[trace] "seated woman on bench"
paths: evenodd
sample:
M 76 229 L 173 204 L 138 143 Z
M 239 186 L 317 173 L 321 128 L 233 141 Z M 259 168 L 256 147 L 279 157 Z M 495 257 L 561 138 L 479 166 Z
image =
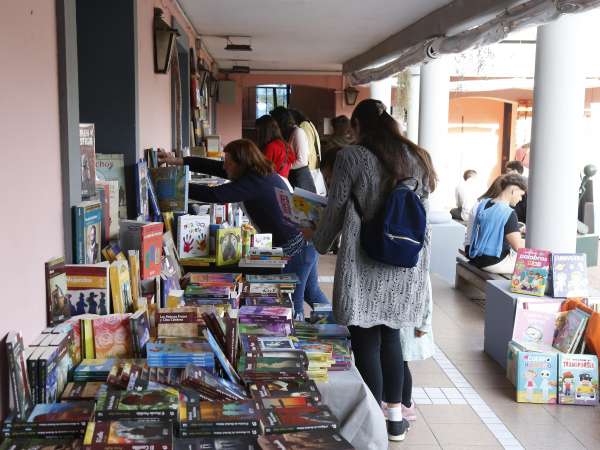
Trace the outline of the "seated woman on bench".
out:
M 515 174 L 507 174 L 497 178 L 473 209 L 467 230 L 467 237 L 465 250 L 470 263 L 488 272 L 502 274 L 509 274 L 513 272 L 516 259 L 516 251 L 524 246 L 516 213 L 513 208 L 522 198 L 527 188 L 526 180 L 522 176 Z

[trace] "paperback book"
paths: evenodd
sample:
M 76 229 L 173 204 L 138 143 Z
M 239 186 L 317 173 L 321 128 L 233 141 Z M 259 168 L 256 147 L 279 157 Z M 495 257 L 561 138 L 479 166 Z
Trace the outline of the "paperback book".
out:
M 24 354 L 24 347 L 22 335 L 18 332 L 10 331 L 6 338 L 6 350 L 8 359 L 9 377 L 10 391 L 15 409 L 16 418 L 23 420 L 27 417 L 32 406 L 32 401 L 30 387 L 28 377 L 26 360 Z
M 517 305 L 515 312 L 515 318 L 512 339 L 517 341 L 541 343 L 551 345 L 553 341 L 556 327 L 556 314 L 528 309 L 524 309 Z
M 179 259 L 209 256 L 209 236 L 210 216 L 206 215 L 185 215 L 178 218 L 178 230 L 177 234 Z
M 169 167 L 158 167 L 149 169 L 151 179 L 154 185 L 159 207 L 162 212 L 171 212 L 183 214 L 187 214 L 188 196 L 188 190 L 189 170 L 188 166 L 173 166 Z
M 164 388 L 155 390 L 135 391 L 128 391 L 108 390 L 101 392 L 96 401 L 96 410 L 95 415 L 97 420 L 128 420 L 140 418 L 170 421 L 176 420 L 177 414 L 179 407 L 179 393 L 176 388 L 165 387 Z
M 110 278 L 113 301 L 113 311 L 116 313 L 123 313 L 131 311 L 133 308 L 132 292 L 130 279 L 129 266 L 126 260 L 117 260 L 110 265 Z
M 515 266 L 512 278 L 511 288 L 512 292 L 532 295 L 543 296 L 545 292 L 549 274 L 550 260 L 550 252 L 545 250 L 539 250 L 527 248 L 523 248 L 518 250 Z
M 304 431 L 292 433 L 265 435 L 258 437 L 258 444 L 261 450 L 308 450 L 312 449 L 331 450 L 352 450 L 355 448 L 343 438 L 340 434 L 327 431 Z
M 147 280 L 161 275 L 162 238 L 163 240 L 163 224 L 158 222 L 148 222 L 128 220 L 122 220 L 120 223 L 120 246 L 124 251 L 133 250 L 140 250 L 140 275 L 142 280 Z
M 535 403 L 556 403 L 557 399 L 557 379 L 558 353 L 554 351 L 542 352 L 532 351 L 528 351 L 517 343 L 511 341 L 508 348 L 509 355 L 507 367 L 507 374 L 509 378 L 513 380 L 516 387 L 516 402 Z
M 102 205 L 97 200 L 91 200 L 80 203 L 73 207 L 74 253 L 74 262 L 78 264 L 95 264 L 100 262 L 101 252 L 102 220 Z
M 292 397 L 308 397 L 314 402 L 321 402 L 321 395 L 314 381 L 289 380 L 271 379 L 272 380 L 258 381 L 249 384 L 249 390 L 252 397 L 256 399 L 267 398 Z
M 125 173 L 124 154 L 106 154 L 96 153 L 96 175 L 98 179 L 106 181 L 116 181 L 118 184 L 118 200 L 117 204 L 119 209 L 118 218 L 123 219 L 127 219 L 127 207 L 125 183 Z
M 66 296 L 68 300 L 70 308 L 70 315 L 75 316 L 89 313 L 94 314 L 105 315 L 110 314 L 111 310 L 110 303 L 110 287 L 109 262 L 101 262 L 101 263 L 90 265 L 66 265 L 65 268 L 67 284 L 67 292 Z
M 95 400 L 95 399 L 101 388 L 106 383 L 98 381 L 90 381 L 86 382 L 68 382 L 60 398 L 61 402 L 69 401 L 88 400 Z
M 141 160 L 136 163 L 135 168 L 136 196 L 136 214 L 138 218 L 144 221 L 150 220 L 149 196 L 148 189 L 148 171 L 147 162 Z
M 228 449 L 233 450 L 259 450 L 255 437 L 247 436 L 215 436 L 211 437 L 177 438 L 174 444 L 174 450 L 224 450 Z
M 127 358 L 133 357 L 131 332 L 129 320 L 130 314 L 125 313 L 123 314 L 113 314 L 97 318 L 92 321 L 94 344 L 96 358 L 108 358 L 112 357 Z
M 241 241 L 241 229 L 236 227 L 232 227 L 228 228 L 219 228 L 216 233 L 216 266 L 232 265 L 238 263 L 241 258 L 241 252 L 242 248 Z
M 138 449 L 151 450 L 172 450 L 173 446 L 173 428 L 171 423 L 159 422 L 144 422 L 137 420 L 112 420 L 106 421 L 90 422 L 87 427 L 84 439 L 84 450 L 99 450 L 103 449 L 118 450 L 134 450 Z
M 259 420 L 257 406 L 255 402 L 251 400 L 238 400 L 234 401 L 223 401 L 215 402 L 201 401 L 196 404 L 187 403 L 180 408 L 180 425 L 182 429 L 204 429 L 208 431 L 228 430 L 242 428 L 257 431 L 259 424 Z
M 80 149 L 81 159 L 81 192 L 82 198 L 90 198 L 96 195 L 95 183 L 96 177 L 96 166 L 95 143 L 95 131 L 94 124 L 79 124 Z
M 558 254 L 554 253 L 552 256 L 552 278 L 553 296 L 566 298 L 581 297 L 587 297 L 589 293 L 587 271 L 587 261 L 586 254 L 581 253 L 577 254 Z
M 269 434 L 285 433 L 310 430 L 336 430 L 339 426 L 336 418 L 328 407 L 323 405 L 298 408 L 276 408 L 260 411 L 261 421 L 264 433 Z
M 57 257 L 45 263 L 46 297 L 46 313 L 48 326 L 54 326 L 67 320 L 71 315 L 71 310 L 69 301 L 67 298 L 67 277 L 65 271 L 64 257 Z
M 290 222 L 304 228 L 314 228 L 320 220 L 322 212 L 327 204 L 327 198 L 318 195 L 300 188 L 296 188 L 293 193 L 283 189 L 275 188 L 276 197 L 280 208 L 285 218 Z
M 558 403 L 594 406 L 598 404 L 598 359 L 596 355 L 569 354 L 559 353 L 558 358 Z
M 578 308 L 577 308 L 564 312 L 558 313 L 556 331 L 552 345 L 557 349 L 564 353 L 573 353 L 581 340 L 584 334 L 587 323 L 590 316 L 588 313 Z

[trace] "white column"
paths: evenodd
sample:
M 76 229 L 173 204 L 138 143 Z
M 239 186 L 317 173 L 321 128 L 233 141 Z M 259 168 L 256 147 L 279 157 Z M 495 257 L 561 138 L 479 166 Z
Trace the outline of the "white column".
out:
M 419 102 L 420 80 L 420 66 L 414 66 L 408 69 L 409 73 L 408 105 L 407 110 L 407 138 L 415 143 L 418 142 L 419 118 Z
M 592 143 L 587 145 L 588 151 L 584 160 L 584 164 L 594 164 L 599 171 L 592 179 L 593 181 L 594 216 L 594 233 L 600 232 L 600 151 L 597 150 L 600 148 L 600 103 L 591 103 L 591 116 L 593 133 L 591 137 Z
M 447 146 L 449 103 L 449 75 L 447 65 L 442 57 L 422 65 L 420 72 L 419 124 L 418 129 L 418 144 L 430 153 L 439 179 L 438 187 L 431 198 L 431 205 L 432 209 L 449 211 L 454 205 L 454 186 L 453 173 L 450 173 L 450 162 L 452 156 Z
M 576 247 L 579 172 L 577 151 L 581 148 L 578 141 L 582 131 L 585 88 L 584 80 L 582 19 L 577 15 L 564 17 L 552 23 L 538 28 L 537 39 L 529 185 L 527 217 L 527 247 L 546 249 L 555 252 L 574 252 Z
M 391 111 L 392 93 L 392 87 L 396 80 L 396 77 L 390 77 L 385 79 L 373 82 L 370 83 L 370 98 L 378 100 L 384 103 L 389 113 Z

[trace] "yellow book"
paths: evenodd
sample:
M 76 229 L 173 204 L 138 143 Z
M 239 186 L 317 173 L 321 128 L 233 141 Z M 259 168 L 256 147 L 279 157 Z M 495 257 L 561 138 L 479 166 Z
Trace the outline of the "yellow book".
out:
M 84 359 L 95 359 L 95 350 L 93 328 L 92 323 L 92 319 L 83 319 L 82 321 L 84 341 Z
M 95 422 L 91 421 L 90 420 L 87 425 L 84 437 L 83 444 L 86 445 L 92 445 L 92 442 L 95 429 Z
M 231 227 L 229 228 L 221 228 L 216 231 L 216 265 L 218 266 L 238 264 L 241 258 L 242 248 L 241 228 Z
M 134 309 L 135 310 L 139 309 L 139 286 L 140 278 L 139 255 L 139 251 L 135 250 L 129 250 L 128 254 L 130 273 L 131 292 L 131 296 Z
M 174 214 L 172 211 L 164 211 L 166 212 L 162 212 L 163 220 L 165 227 L 165 232 L 170 232 L 172 236 L 173 234 Z
M 184 304 L 183 298 L 184 296 L 184 290 L 171 290 L 168 295 L 166 303 L 166 307 L 169 308 L 176 308 Z
M 131 312 L 133 309 L 133 304 L 131 296 L 131 285 L 129 273 L 128 262 L 119 260 L 112 263 L 110 267 L 110 278 L 113 303 L 113 312 L 118 313 Z

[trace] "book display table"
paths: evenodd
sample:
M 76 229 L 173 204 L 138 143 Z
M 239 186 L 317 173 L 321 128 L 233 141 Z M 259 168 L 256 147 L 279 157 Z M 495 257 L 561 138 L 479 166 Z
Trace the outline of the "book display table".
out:
M 328 405 L 334 414 L 338 417 L 340 424 L 340 434 L 356 448 L 363 450 L 380 450 L 388 447 L 388 439 L 385 418 L 381 409 L 355 366 L 353 365 L 350 371 L 329 372 L 329 382 L 318 382 L 317 384 L 323 398 L 323 402 Z

